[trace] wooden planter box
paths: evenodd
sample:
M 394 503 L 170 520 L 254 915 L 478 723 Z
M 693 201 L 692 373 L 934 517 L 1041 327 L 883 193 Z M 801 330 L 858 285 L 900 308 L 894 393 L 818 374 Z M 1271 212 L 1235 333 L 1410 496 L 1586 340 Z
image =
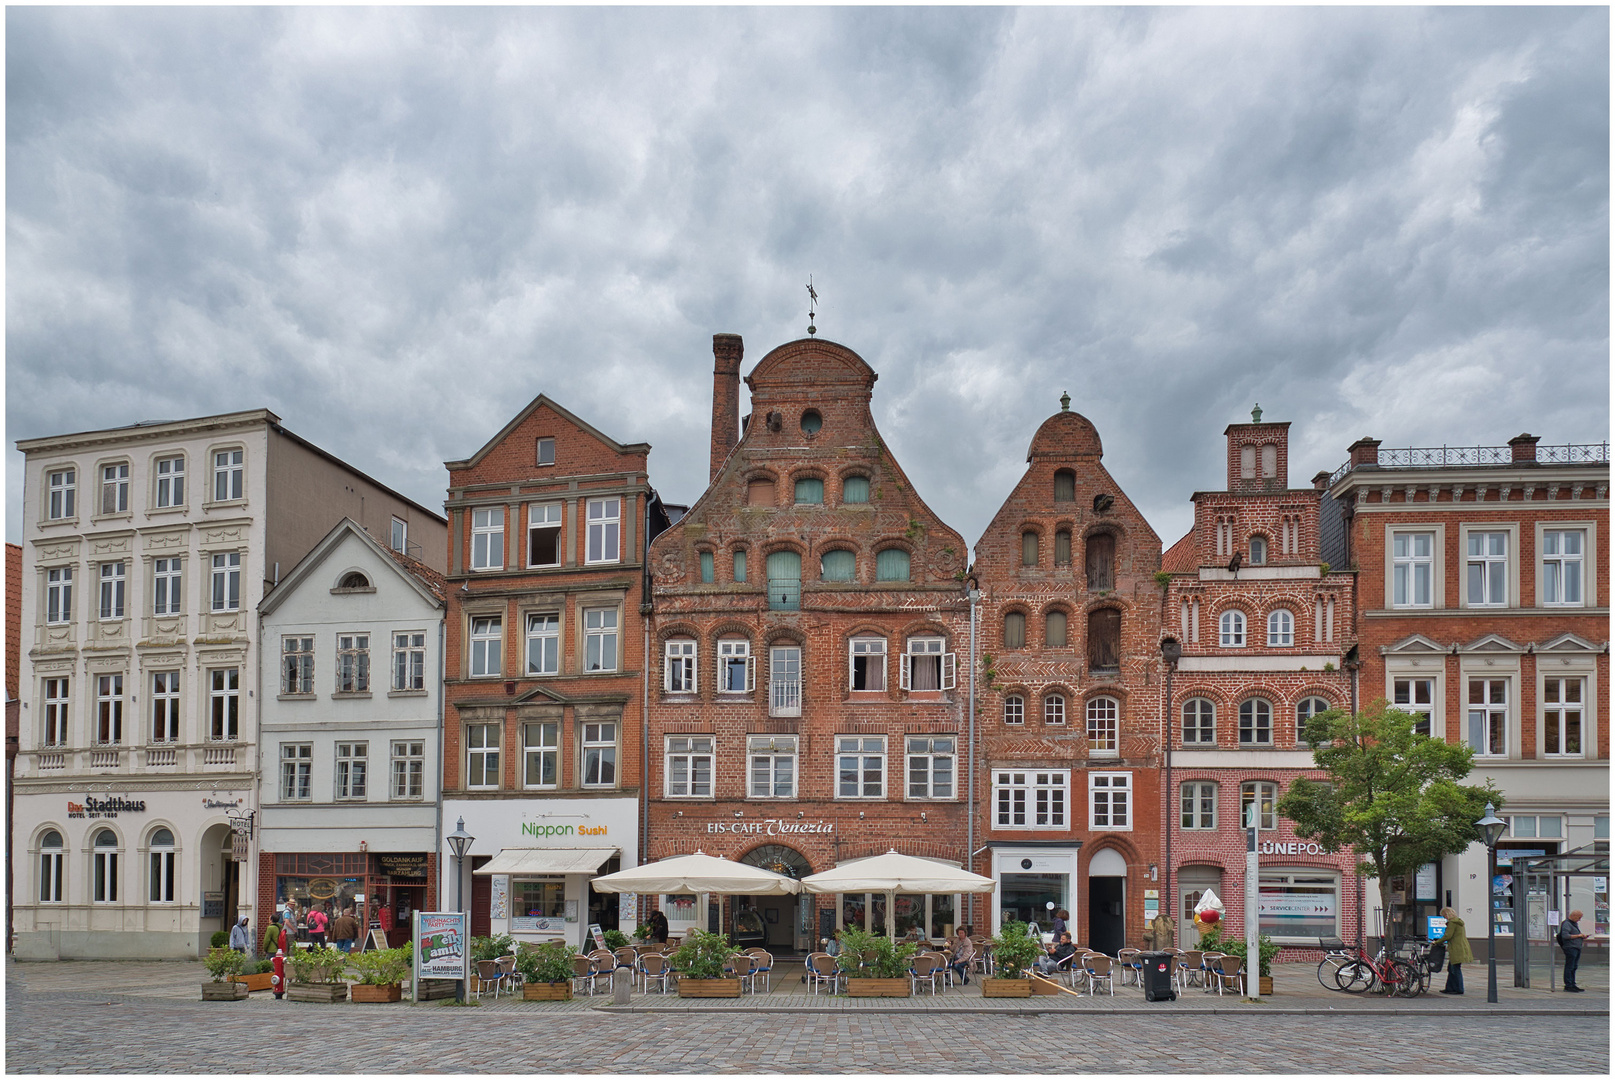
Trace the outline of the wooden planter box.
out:
M 572 989 L 569 981 L 559 983 L 524 983 L 523 988 L 523 999 L 531 1001 L 567 1001 L 572 1000 Z
M 233 981 L 217 982 L 206 982 L 202 984 L 202 1001 L 234 1000 L 245 999 L 248 995 L 248 989 L 246 985 Z
M 273 972 L 265 972 L 246 975 L 236 975 L 230 976 L 230 981 L 244 984 L 249 992 L 272 989 Z
M 331 983 L 306 983 L 290 982 L 286 996 L 292 1001 L 314 1003 L 333 1003 L 346 1000 L 348 995 L 348 984 L 343 982 Z
M 698 979 L 678 977 L 677 986 L 679 996 L 685 998 L 739 998 L 742 990 L 742 980 L 738 978 Z
M 419 982 L 416 993 L 416 1001 L 451 999 L 455 997 L 457 980 L 426 979 Z
M 911 995 L 912 983 L 908 977 L 894 978 L 854 978 L 846 980 L 848 997 L 907 997 Z
M 1031 996 L 1032 990 L 1031 980 L 1026 978 L 1003 979 L 999 978 L 987 978 L 980 981 L 983 997 L 1024 998 Z
M 350 991 L 350 999 L 356 1003 L 382 1003 L 397 1002 L 401 1000 L 401 984 L 362 984 L 352 984 Z
M 1271 976 L 1259 976 L 1259 995 L 1269 996 L 1273 995 L 1273 982 Z

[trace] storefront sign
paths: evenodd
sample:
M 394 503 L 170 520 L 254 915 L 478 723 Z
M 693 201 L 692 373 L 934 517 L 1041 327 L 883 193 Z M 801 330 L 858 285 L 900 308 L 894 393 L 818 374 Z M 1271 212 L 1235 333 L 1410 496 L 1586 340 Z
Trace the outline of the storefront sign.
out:
M 439 913 L 417 912 L 413 935 L 416 957 L 415 974 L 418 979 L 433 978 L 466 979 L 466 915 L 462 913 Z
M 503 875 L 495 875 L 491 877 L 490 900 L 490 918 L 495 920 L 507 918 L 508 912 L 509 878 Z
M 207 797 L 202 800 L 203 809 L 236 809 L 245 801 L 245 797 L 238 797 L 233 801 L 212 797 Z
M 733 834 L 770 836 L 804 834 L 829 834 L 834 832 L 834 823 L 821 821 L 813 822 L 779 819 L 764 819 L 759 821 L 709 822 L 706 829 L 709 834 Z
M 1264 892 L 1258 896 L 1258 915 L 1279 918 L 1306 918 L 1322 916 L 1332 917 L 1335 912 L 1335 898 L 1332 893 L 1300 894 L 1272 894 Z
M 201 918 L 222 918 L 224 913 L 224 895 L 222 891 L 203 891 Z
M 1263 841 L 1258 846 L 1259 854 L 1296 855 L 1326 855 L 1330 853 L 1322 846 L 1314 841 Z
M 539 838 L 580 836 L 587 837 L 604 837 L 608 835 L 608 826 L 604 825 L 553 825 L 523 822 L 521 828 L 522 834 Z
M 428 857 L 423 854 L 377 854 L 376 856 L 381 873 L 390 877 L 413 878 L 423 878 L 427 876 Z
M 107 799 L 86 796 L 82 804 L 69 801 L 67 805 L 67 818 L 114 819 L 121 813 L 142 813 L 146 811 L 146 804 L 144 800 L 129 800 L 119 797 Z
M 562 918 L 535 916 L 513 916 L 510 920 L 510 927 L 513 932 L 536 932 L 561 934 L 565 933 L 567 921 L 575 921 Z

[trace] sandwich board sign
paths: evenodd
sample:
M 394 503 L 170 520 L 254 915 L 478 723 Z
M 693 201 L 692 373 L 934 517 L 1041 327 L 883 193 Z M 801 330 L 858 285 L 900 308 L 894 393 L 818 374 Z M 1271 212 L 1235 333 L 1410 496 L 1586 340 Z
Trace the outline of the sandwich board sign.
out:
M 421 979 L 443 979 L 468 980 L 468 930 L 466 913 L 416 912 L 412 913 L 412 942 L 415 962 L 413 967 L 412 998 Z

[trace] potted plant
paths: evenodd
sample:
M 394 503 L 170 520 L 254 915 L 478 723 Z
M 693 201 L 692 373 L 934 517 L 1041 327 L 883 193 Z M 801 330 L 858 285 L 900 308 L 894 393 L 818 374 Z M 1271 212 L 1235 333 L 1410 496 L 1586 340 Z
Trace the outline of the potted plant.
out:
M 989 942 L 995 969 L 994 975 L 981 981 L 983 997 L 1030 997 L 1032 987 L 1028 974 L 1042 949 L 1041 943 L 1033 939 L 1025 922 L 1011 920 L 1002 924 L 998 935 Z
M 547 1000 L 566 1001 L 572 998 L 571 982 L 574 972 L 572 961 L 573 955 L 571 947 L 564 942 L 550 941 L 536 947 L 525 947 L 517 954 L 516 969 L 523 979 L 523 996 L 525 1000 Z
M 239 974 L 231 975 L 229 980 L 245 985 L 248 992 L 272 989 L 273 962 L 265 958 L 263 960 L 246 960 Z
M 629 946 L 630 942 L 625 934 L 616 929 L 605 930 L 603 936 L 607 948 L 612 951 Z
M 246 958 L 243 954 L 227 948 L 210 948 L 204 962 L 212 981 L 202 983 L 202 1000 L 238 1000 L 247 996 L 249 990 L 245 984 L 226 980 L 240 972 Z
M 320 1003 L 332 1003 L 346 999 L 349 985 L 340 978 L 347 964 L 348 956 L 332 948 L 322 947 L 296 950 L 284 959 L 292 971 L 287 992 L 288 999 L 294 1001 Z
M 838 937 L 840 951 L 837 957 L 837 966 L 847 977 L 848 996 L 853 997 L 909 997 L 911 990 L 909 971 L 912 959 L 918 951 L 918 946 L 913 944 L 898 945 L 888 937 L 874 935 L 857 928 L 846 928 Z
M 223 948 L 228 947 L 229 941 L 229 935 L 227 931 L 220 930 L 212 933 L 210 937 L 210 948 Z
M 478 961 L 495 960 L 501 957 L 513 954 L 516 950 L 514 939 L 509 933 L 488 937 L 473 937 L 470 941 L 470 969 L 467 993 L 477 992 L 480 985 L 476 965 Z
M 634 933 L 635 943 L 646 943 L 650 940 L 651 930 L 649 925 L 644 923 L 637 925 Z
M 1279 946 L 1273 942 L 1269 935 L 1263 934 L 1258 937 L 1258 973 L 1259 995 L 1273 995 L 1272 972 L 1272 963 L 1279 951 Z M 1248 975 L 1250 965 L 1246 953 L 1246 941 L 1241 938 L 1235 940 L 1222 942 L 1219 947 L 1226 954 L 1238 956 L 1241 960 L 1243 969 Z
M 669 956 L 669 963 L 678 975 L 678 992 L 681 997 L 739 997 L 742 989 L 742 979 L 725 975 L 725 963 L 741 951 L 730 943 L 724 935 L 693 929 L 685 937 L 681 945 Z
M 375 1003 L 396 1002 L 401 1000 L 401 982 L 410 972 L 413 955 L 412 946 L 384 950 L 375 950 L 348 956 L 347 964 L 358 976 L 358 980 L 350 989 L 350 999 L 357 1003 Z

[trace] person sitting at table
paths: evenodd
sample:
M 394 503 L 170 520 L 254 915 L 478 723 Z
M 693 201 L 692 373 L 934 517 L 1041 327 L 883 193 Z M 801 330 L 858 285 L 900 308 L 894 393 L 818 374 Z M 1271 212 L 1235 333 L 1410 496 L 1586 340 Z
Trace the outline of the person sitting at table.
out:
M 954 941 L 954 961 L 950 966 L 957 976 L 961 977 L 963 984 L 969 985 L 969 967 L 975 956 L 975 947 L 970 937 L 974 927 L 961 925 Z
M 1061 933 L 1059 943 L 1047 946 L 1047 955 L 1036 959 L 1038 970 L 1044 974 L 1052 974 L 1059 969 L 1060 963 L 1073 955 L 1076 950 L 1071 941 L 1071 934 L 1067 931 Z

